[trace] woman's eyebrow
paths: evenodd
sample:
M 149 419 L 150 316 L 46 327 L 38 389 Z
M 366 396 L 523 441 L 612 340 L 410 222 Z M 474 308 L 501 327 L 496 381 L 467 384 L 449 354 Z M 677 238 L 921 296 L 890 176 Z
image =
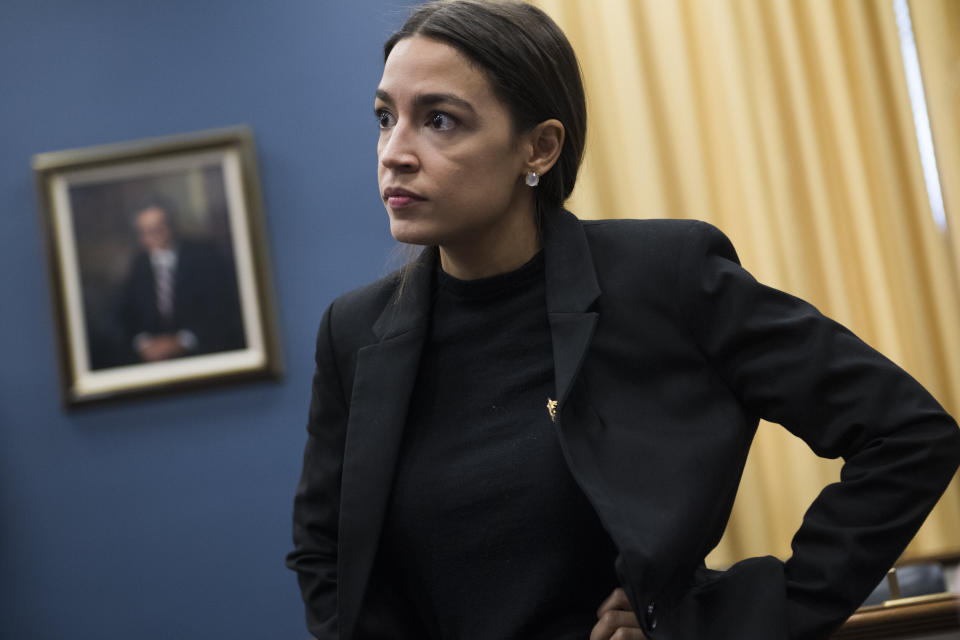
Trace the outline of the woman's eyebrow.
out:
M 414 98 L 414 105 L 418 107 L 426 107 L 444 103 L 451 103 L 469 111 L 475 113 L 475 110 L 469 102 L 451 93 L 426 93 L 424 94 L 417 94 Z M 390 105 L 394 104 L 394 100 L 386 90 L 378 89 L 375 94 L 378 99 Z
M 429 93 L 427 94 L 419 94 L 414 99 L 414 104 L 421 107 L 428 106 L 432 106 L 443 103 L 450 103 L 475 113 L 475 110 L 469 102 L 453 94 L 447 93 Z

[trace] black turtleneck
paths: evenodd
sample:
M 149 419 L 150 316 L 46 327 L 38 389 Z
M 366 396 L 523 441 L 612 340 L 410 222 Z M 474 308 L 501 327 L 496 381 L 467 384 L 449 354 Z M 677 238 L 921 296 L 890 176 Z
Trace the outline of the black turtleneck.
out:
M 393 584 L 409 602 L 432 638 L 475 640 L 587 638 L 596 620 L 595 609 L 617 584 L 613 566 L 616 550 L 592 508 L 567 469 L 546 404 L 554 394 L 553 358 L 545 298 L 543 253 L 513 272 L 466 282 L 437 271 L 430 330 L 422 354 L 381 543 L 381 558 Z

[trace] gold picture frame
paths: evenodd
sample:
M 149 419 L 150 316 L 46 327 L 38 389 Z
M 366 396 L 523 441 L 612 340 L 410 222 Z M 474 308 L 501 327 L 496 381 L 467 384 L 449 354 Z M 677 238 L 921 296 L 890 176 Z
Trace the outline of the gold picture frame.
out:
M 64 403 L 68 407 L 125 397 L 252 379 L 278 378 L 282 373 L 274 299 L 252 132 L 247 126 L 236 127 L 37 154 L 33 159 L 49 267 Z

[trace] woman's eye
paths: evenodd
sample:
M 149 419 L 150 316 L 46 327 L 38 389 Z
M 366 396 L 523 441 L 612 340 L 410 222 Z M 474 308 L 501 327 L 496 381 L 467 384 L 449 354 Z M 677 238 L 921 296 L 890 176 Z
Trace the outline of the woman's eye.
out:
M 456 120 L 449 114 L 442 112 L 434 112 L 429 116 L 428 125 L 435 130 L 442 131 L 451 129 L 456 125 Z
M 380 109 L 375 112 L 376 117 L 378 121 L 379 126 L 381 129 L 386 128 L 393 126 L 394 122 L 393 116 L 390 112 L 383 109 Z

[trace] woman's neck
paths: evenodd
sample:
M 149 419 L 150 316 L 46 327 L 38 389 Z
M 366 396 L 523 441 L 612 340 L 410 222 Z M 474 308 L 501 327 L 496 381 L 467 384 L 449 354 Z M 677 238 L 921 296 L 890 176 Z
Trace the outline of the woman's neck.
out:
M 520 267 L 530 260 L 540 248 L 540 239 L 534 215 L 519 217 L 515 223 L 504 228 L 494 230 L 480 237 L 474 236 L 462 243 L 441 245 L 439 249 L 442 269 L 449 275 L 462 280 L 471 280 L 488 277 L 511 271 Z

